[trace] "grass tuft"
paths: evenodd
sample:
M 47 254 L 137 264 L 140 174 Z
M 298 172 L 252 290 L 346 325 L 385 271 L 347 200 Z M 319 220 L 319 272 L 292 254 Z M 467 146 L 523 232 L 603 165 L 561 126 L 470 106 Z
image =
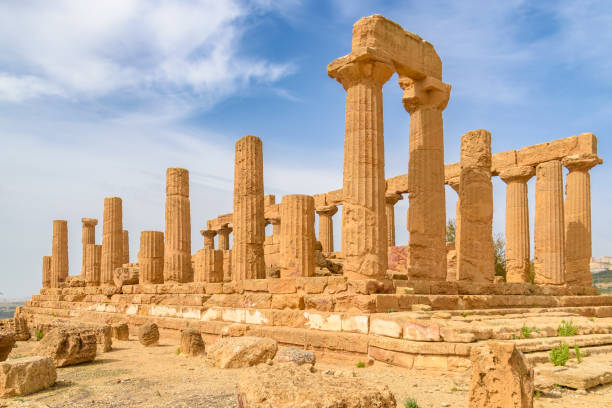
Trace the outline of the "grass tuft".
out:
M 558 327 L 558 335 L 561 337 L 569 337 L 574 336 L 578 333 L 578 329 L 575 325 L 574 327 L 572 320 L 567 321 L 563 320 L 562 320 L 561 324 Z
M 554 366 L 564 366 L 568 360 L 570 356 L 569 350 L 569 346 L 566 342 L 562 342 L 560 346 L 552 349 L 549 355 L 549 359 Z
M 364 368 L 366 367 L 366 363 L 362 361 L 360 361 L 355 365 L 359 368 Z
M 404 405 L 405 408 L 419 408 L 419 406 L 416 400 L 412 398 L 408 398 L 410 399 L 407 399 Z

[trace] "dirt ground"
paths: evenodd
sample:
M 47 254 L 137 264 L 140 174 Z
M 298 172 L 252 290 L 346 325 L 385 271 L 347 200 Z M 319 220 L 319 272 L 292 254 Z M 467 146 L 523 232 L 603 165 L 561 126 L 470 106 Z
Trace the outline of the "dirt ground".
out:
M 173 407 L 238 408 L 235 391 L 240 372 L 246 369 L 220 369 L 212 367 L 207 363 L 205 357 L 189 358 L 177 354 L 177 343 L 166 342 L 156 347 L 145 348 L 136 341 L 115 341 L 111 352 L 98 355 L 94 362 L 58 369 L 58 382 L 51 388 L 29 396 L 0 400 L 0 407 Z M 432 407 L 467 407 L 469 373 L 444 373 L 412 371 L 379 363 L 363 368 L 356 368 L 357 361 L 324 359 L 316 364 L 317 369 L 345 375 L 353 375 L 387 384 L 395 395 L 399 407 L 403 407 L 408 398 L 414 398 L 421 408 Z M 562 407 L 583 408 L 612 407 L 612 385 L 596 388 L 586 393 L 562 389 L 557 389 L 542 394 L 535 399 L 535 408 Z M 19 342 L 9 358 L 17 358 L 31 354 L 35 341 Z

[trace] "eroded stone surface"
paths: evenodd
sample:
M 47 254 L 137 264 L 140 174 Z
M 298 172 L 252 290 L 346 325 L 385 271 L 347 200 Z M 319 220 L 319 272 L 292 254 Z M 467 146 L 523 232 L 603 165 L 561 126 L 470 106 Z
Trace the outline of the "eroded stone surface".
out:
M 226 337 L 219 340 L 207 348 L 207 355 L 214 366 L 221 368 L 242 368 L 257 365 L 273 359 L 277 351 L 277 342 L 269 338 L 249 337 Z
M 196 329 L 190 328 L 192 329 L 186 329 L 181 332 L 180 351 L 181 354 L 191 356 L 197 356 L 205 353 L 205 345 L 200 332 Z
M 56 328 L 44 335 L 43 339 L 37 345 L 36 354 L 49 357 L 54 360 L 56 366 L 61 367 L 95 360 L 97 348 L 97 336 L 94 330 L 86 328 Z
M 316 357 L 314 353 L 301 349 L 289 347 L 284 347 L 279 349 L 274 359 L 275 362 L 282 363 L 294 363 L 298 365 L 308 364 L 310 365 L 314 365 L 316 361 Z
M 27 395 L 49 387 L 55 383 L 57 376 L 54 361 L 48 357 L 35 356 L 12 360 L 0 363 L 0 397 L 10 397 Z
M 15 336 L 13 332 L 5 331 L 0 331 L 0 361 L 5 361 L 8 356 L 11 352 L 15 343 Z
M 149 346 L 156 345 L 159 340 L 159 332 L 158 327 L 156 323 L 146 323 L 139 328 L 138 333 L 139 342 L 145 346 Z

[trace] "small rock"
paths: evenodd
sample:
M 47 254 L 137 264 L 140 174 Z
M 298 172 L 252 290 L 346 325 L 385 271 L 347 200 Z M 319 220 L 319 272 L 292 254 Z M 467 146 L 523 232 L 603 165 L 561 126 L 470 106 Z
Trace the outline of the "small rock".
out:
M 98 351 L 103 353 L 108 352 L 112 349 L 112 329 L 110 325 L 102 325 L 104 326 L 99 326 L 95 329 L 98 346 Z
M 197 356 L 205 353 L 205 345 L 201 335 L 199 331 L 193 328 L 182 330 L 181 334 L 180 353 L 185 355 L 192 356 Z
M 282 348 L 276 353 L 275 361 L 281 363 L 292 362 L 298 365 L 308 364 L 313 365 L 315 364 L 316 360 L 314 353 L 304 350 L 295 348 L 285 347 L 287 348 Z
M 121 324 L 116 324 L 111 326 L 112 330 L 112 337 L 118 340 L 125 341 L 129 340 L 129 327 L 127 323 L 119 323 Z
M 208 357 L 214 366 L 222 368 L 239 368 L 248 367 L 263 363 L 270 359 L 273 359 L 277 351 L 277 342 L 268 338 L 246 337 L 232 337 L 222 338 L 208 347 Z
M 413 305 L 412 306 L 412 311 L 418 312 L 419 311 L 431 311 L 432 309 L 430 305 L 420 304 L 415 304 Z
M 149 346 L 158 344 L 159 338 L 159 333 L 158 326 L 154 323 L 146 323 L 139 328 L 138 335 L 139 340 L 141 344 L 148 347 Z

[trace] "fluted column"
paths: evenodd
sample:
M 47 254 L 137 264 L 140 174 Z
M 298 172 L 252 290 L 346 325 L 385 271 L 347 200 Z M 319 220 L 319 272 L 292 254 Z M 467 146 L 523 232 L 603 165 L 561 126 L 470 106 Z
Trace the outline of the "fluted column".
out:
M 64 282 L 68 275 L 69 264 L 68 263 L 68 236 L 67 221 L 63 220 L 54 220 L 53 223 L 52 249 L 51 272 L 51 287 L 59 287 L 60 283 Z
M 189 282 L 193 280 L 193 273 L 191 261 L 191 231 L 189 185 L 189 175 L 188 170 L 180 168 L 168 168 L 166 176 L 167 180 L 166 189 L 164 266 L 164 282 Z
M 460 177 L 455 177 L 448 180 L 448 184 L 457 194 L 456 210 L 455 219 L 455 241 L 453 244 L 455 249 L 454 254 L 454 258 L 451 253 L 449 260 L 449 253 L 447 253 L 447 274 L 446 281 L 457 281 L 457 264 L 458 252 L 460 247 L 459 243 L 460 239 L 461 218 L 461 214 L 460 207 L 461 207 L 459 191 L 460 181 Z
M 265 233 L 263 173 L 263 153 L 261 140 L 255 136 L 247 135 L 237 141 L 235 155 L 233 226 L 232 268 L 233 280 L 256 279 L 265 278 L 264 245 Z
M 446 280 L 446 245 L 445 241 L 446 223 L 444 177 L 444 152 L 442 111 L 446 108 L 450 94 L 450 86 L 432 77 L 416 80 L 400 76 L 399 83 L 404 90 L 403 101 L 404 107 L 410 114 L 410 129 L 408 179 L 409 205 L 410 209 L 408 222 L 409 232 L 409 245 L 408 274 L 411 279 L 434 280 Z
M 318 231 L 318 237 L 320 242 L 322 246 L 322 252 L 326 253 L 330 253 L 334 252 L 334 245 L 333 222 L 333 216 L 337 213 L 338 209 L 337 206 L 325 206 L 325 207 L 316 208 L 316 212 L 319 216 Z
M 562 165 L 558 159 L 537 165 L 536 171 L 536 208 L 534 241 L 535 257 L 534 261 L 535 275 L 534 283 L 541 284 L 561 285 L 565 283 L 564 268 L 565 256 L 563 185 Z
M 160 231 L 142 231 L 140 235 L 140 248 L 138 253 L 139 275 L 139 284 L 159 284 L 164 282 L 164 233 Z
M 314 252 L 315 235 L 314 226 L 314 200 L 312 196 L 304 195 L 288 195 L 283 197 L 280 208 L 281 228 L 280 261 L 280 273 L 282 278 L 306 277 L 314 276 L 315 261 Z
M 122 200 L 118 197 L 106 197 L 104 201 L 103 230 L 102 243 L 101 276 L 100 281 L 101 285 L 114 285 L 113 274 L 115 269 L 122 266 L 123 260 Z
M 218 236 L 218 249 L 223 251 L 224 250 L 229 250 L 230 246 L 229 237 L 230 233 L 232 233 L 232 228 L 228 226 L 221 226 L 223 227 L 219 228 L 217 232 Z
M 102 250 L 102 246 L 91 243 L 85 245 L 85 273 L 84 277 L 87 286 L 99 286 L 101 279 L 101 266 Z
M 506 249 L 505 255 L 506 261 L 506 282 L 530 282 L 530 241 L 528 195 L 528 188 L 527 183 L 535 174 L 535 168 L 528 166 L 517 166 L 500 172 L 500 178 L 507 184 L 506 195 L 506 222 L 505 227 Z
M 42 284 L 43 288 L 47 288 L 51 287 L 51 261 L 52 257 L 50 256 L 43 256 L 42 261 Z
M 82 218 L 82 254 L 81 277 L 85 279 L 85 246 L 88 244 L 95 244 L 95 228 L 98 223 L 98 220 L 93 218 Z
M 590 260 L 592 255 L 591 204 L 590 177 L 589 170 L 595 166 L 604 162 L 595 154 L 583 154 L 585 155 L 570 156 L 563 159 L 562 163 L 569 171 L 566 181 L 565 218 L 565 280 L 567 284 L 586 286 L 592 286 L 592 276 L 590 272 Z
M 461 164 L 460 183 L 459 187 L 461 224 L 459 244 L 457 255 L 457 280 L 493 282 L 495 272 L 494 249 L 492 232 L 493 212 L 493 191 L 491 179 L 491 135 L 487 130 L 480 129 L 468 132 L 462 136 L 461 145 Z
M 130 262 L 129 241 L 129 234 L 128 230 L 123 230 L 122 233 L 122 239 L 123 249 L 122 253 L 123 255 L 123 259 L 122 263 L 125 264 L 129 264 Z
M 224 254 L 222 250 L 209 249 L 205 248 L 196 252 L 195 259 L 194 282 L 207 282 L 214 283 L 223 282 L 224 278 L 223 265 L 223 256 Z
M 387 239 L 385 205 L 384 139 L 382 87 L 394 72 L 394 68 L 389 64 L 371 57 L 348 59 L 344 56 L 328 65 L 328 74 L 339 81 L 347 92 L 346 101 L 343 184 L 342 235 L 342 252 L 345 259 L 344 266 L 344 275 L 350 279 L 384 279 L 387 268 Z
M 203 248 L 206 249 L 213 249 L 215 248 L 214 239 L 217 234 L 217 231 L 213 230 L 201 230 L 200 232 L 203 237 Z
M 395 236 L 395 223 L 394 206 L 398 201 L 403 199 L 402 194 L 385 194 L 386 211 L 387 233 L 387 244 L 390 248 L 396 245 Z

